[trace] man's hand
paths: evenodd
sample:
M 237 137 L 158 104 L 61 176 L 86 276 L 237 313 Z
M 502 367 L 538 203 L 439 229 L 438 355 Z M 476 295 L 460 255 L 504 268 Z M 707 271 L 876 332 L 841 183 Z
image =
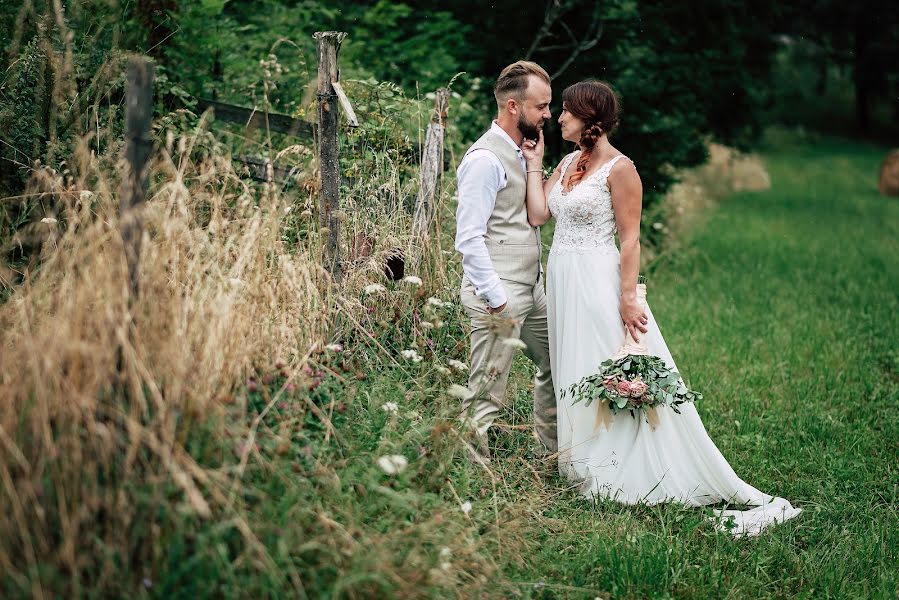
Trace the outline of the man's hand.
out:
M 493 308 L 488 305 L 487 308 L 488 313 L 492 314 L 496 314 L 501 312 L 506 308 L 507 304 L 507 303 L 508 302 L 504 303 L 500 306 L 495 308 Z

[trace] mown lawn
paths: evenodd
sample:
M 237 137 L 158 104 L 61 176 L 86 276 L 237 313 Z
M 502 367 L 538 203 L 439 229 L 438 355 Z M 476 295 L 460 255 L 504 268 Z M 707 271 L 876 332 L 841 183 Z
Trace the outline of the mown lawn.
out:
M 699 409 L 709 433 L 740 476 L 760 489 L 786 497 L 806 510 L 799 518 L 752 541 L 736 541 L 712 533 L 696 511 L 673 507 L 633 509 L 605 503 L 590 505 L 568 492 L 549 499 L 539 510 L 548 526 L 532 530 L 539 536 L 535 549 L 513 578 L 547 585 L 519 587 L 522 597 L 542 598 L 595 596 L 698 598 L 824 597 L 895 598 L 899 589 L 899 341 L 899 201 L 878 196 L 875 177 L 885 149 L 834 139 L 803 140 L 772 133 L 762 152 L 773 181 L 770 191 L 732 195 L 695 230 L 680 253 L 663 262 L 651 276 L 648 298 L 682 372 L 706 396 Z

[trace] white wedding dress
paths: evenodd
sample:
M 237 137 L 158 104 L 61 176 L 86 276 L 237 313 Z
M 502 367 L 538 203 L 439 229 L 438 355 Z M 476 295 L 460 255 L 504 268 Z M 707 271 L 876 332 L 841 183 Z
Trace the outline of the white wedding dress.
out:
M 728 520 L 735 535 L 757 535 L 768 525 L 789 519 L 802 512 L 785 500 L 764 494 L 740 479 L 710 439 L 693 404 L 681 404 L 680 415 L 667 408 L 657 409 L 659 424 L 655 430 L 642 418 L 633 419 L 628 412 L 617 413 L 608 429 L 596 423 L 597 404 L 571 403 L 570 395 L 563 399 L 559 392 L 598 370 L 600 363 L 614 356 L 624 342 L 625 330 L 619 314 L 620 260 L 614 237 L 616 226 L 607 178 L 612 166 L 623 157 L 619 155 L 585 178 L 568 193 L 562 192 L 561 177 L 551 191 L 547 203 L 557 222 L 547 270 L 547 295 L 550 357 L 558 410 L 559 471 L 580 485 L 585 496 L 608 498 L 628 504 L 678 502 L 691 506 L 725 503 L 740 506 L 739 510 L 716 510 L 718 526 L 725 527 Z M 645 305 L 649 329 L 642 339 L 648 348 L 648 354 L 661 357 L 670 368 L 677 369 L 649 307 Z M 573 153 L 562 164 L 562 176 L 578 154 Z

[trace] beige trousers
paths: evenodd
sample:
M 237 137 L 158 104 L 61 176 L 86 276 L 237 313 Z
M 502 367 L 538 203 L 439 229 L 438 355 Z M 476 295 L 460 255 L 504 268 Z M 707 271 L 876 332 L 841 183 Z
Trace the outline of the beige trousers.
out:
M 509 373 L 517 347 L 503 342 L 507 339 L 519 339 L 525 344 L 524 353 L 538 367 L 534 382 L 534 404 L 533 409 L 536 431 L 541 442 L 551 451 L 557 451 L 556 408 L 549 358 L 546 298 L 542 279 L 534 285 L 503 281 L 508 298 L 507 307 L 496 316 L 488 313 L 486 302 L 475 295 L 473 285 L 463 278 L 460 298 L 471 323 L 471 369 L 468 387 L 473 397 L 463 403 L 463 415 L 475 419 L 480 433 L 485 433 L 504 404 Z

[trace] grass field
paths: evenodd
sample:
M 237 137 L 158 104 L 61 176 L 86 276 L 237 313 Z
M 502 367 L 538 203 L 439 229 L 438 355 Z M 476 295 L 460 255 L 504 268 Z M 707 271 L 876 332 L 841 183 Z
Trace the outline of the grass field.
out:
M 739 542 L 712 529 L 703 510 L 674 507 L 630 507 L 585 501 L 556 474 L 554 461 L 538 458 L 530 432 L 530 367 L 523 358 L 516 362 L 509 405 L 494 438 L 496 459 L 487 473 L 456 451 L 449 459 L 436 448 L 441 416 L 451 415 L 454 403 L 438 393 L 428 375 L 407 380 L 397 371 L 382 372 L 367 386 L 352 393 L 365 399 L 365 412 L 349 411 L 346 443 L 355 454 L 332 472 L 344 488 L 363 490 L 361 498 L 320 496 L 321 508 L 340 511 L 338 520 L 370 541 L 372 549 L 358 549 L 354 559 L 320 582 L 325 596 L 339 589 L 348 596 L 570 598 L 895 598 L 899 589 L 899 407 L 899 346 L 894 332 L 899 325 L 899 204 L 876 192 L 876 174 L 884 149 L 827 138 L 806 139 L 772 132 L 762 151 L 773 181 L 771 191 L 733 195 L 706 216 L 674 256 L 659 261 L 650 276 L 649 301 L 679 365 L 691 384 L 707 394 L 699 408 L 707 429 L 739 475 L 761 490 L 787 498 L 806 510 L 798 519 L 769 531 L 759 539 Z M 393 451 L 410 457 L 410 471 L 385 483 L 372 483 L 374 456 Z M 374 417 L 377 405 L 393 399 L 402 407 L 398 417 Z M 464 346 L 464 329 L 451 333 Z M 467 515 L 459 509 L 466 500 L 473 504 Z
M 683 375 L 706 396 L 698 408 L 710 435 L 740 476 L 763 491 L 785 497 L 805 510 L 800 517 L 753 540 L 735 540 L 711 527 L 707 510 L 588 502 L 558 476 L 553 458 L 542 457 L 531 431 L 530 364 L 519 355 L 510 385 L 509 401 L 492 438 L 495 459 L 487 470 L 469 460 L 454 424 L 459 402 L 446 392 L 450 384 L 465 382 L 465 372 L 446 370 L 450 358 L 466 359 L 467 335 L 458 301 L 458 258 L 449 263 L 448 285 L 400 283 L 337 310 L 340 349 L 313 356 L 303 385 L 289 394 L 275 361 L 261 381 L 224 398 L 210 421 L 190 425 L 177 413 L 185 455 L 207 470 L 202 490 L 223 489 L 204 517 L 166 471 L 119 484 L 110 477 L 120 456 L 112 451 L 86 476 L 72 457 L 72 472 L 117 503 L 129 498 L 128 531 L 114 532 L 111 515 L 84 513 L 83 529 L 57 531 L 51 488 L 28 492 L 47 537 L 17 546 L 22 519 L 3 519 L 9 552 L 0 556 L 19 571 L 0 575 L 0 596 L 11 597 L 243 598 L 248 597 L 362 598 L 895 598 L 899 592 L 899 319 L 899 202 L 878 196 L 875 175 L 886 149 L 835 139 L 773 132 L 761 150 L 773 180 L 770 191 L 736 194 L 706 213 L 672 254 L 660 257 L 649 272 L 649 301 Z M 409 465 L 394 475 L 383 472 L 377 459 L 400 454 Z M 403 348 L 418 348 L 424 360 L 404 360 Z M 434 309 L 429 294 L 455 304 Z M 424 328 L 426 319 L 445 321 L 444 327 Z M 3 482 L 13 499 L 11 479 Z
M 823 138 L 808 142 L 772 133 L 763 152 L 774 183 L 770 192 L 733 195 L 696 230 L 683 252 L 658 267 L 652 275 L 649 300 L 678 363 L 693 385 L 707 394 L 699 410 L 713 439 L 740 475 L 759 488 L 788 498 L 806 509 L 799 519 L 750 542 L 736 542 L 710 532 L 694 512 L 673 507 L 636 510 L 605 504 L 590 506 L 564 493 L 542 509 L 558 526 L 545 530 L 519 578 L 587 588 L 619 597 L 737 598 L 754 597 L 895 597 L 899 588 L 899 395 L 899 318 L 899 204 L 876 193 L 876 171 L 884 149 Z M 560 587 L 556 592 L 527 591 L 525 597 L 567 597 Z

